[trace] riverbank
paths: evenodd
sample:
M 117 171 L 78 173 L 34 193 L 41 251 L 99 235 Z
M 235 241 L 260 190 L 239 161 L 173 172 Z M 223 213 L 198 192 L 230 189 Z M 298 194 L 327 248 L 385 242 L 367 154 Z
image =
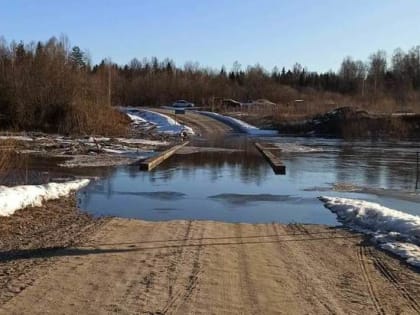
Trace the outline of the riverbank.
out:
M 398 259 L 374 248 L 362 236 L 343 229 L 321 225 L 281 224 L 237 224 L 208 221 L 178 221 L 152 222 L 116 218 L 101 220 L 95 220 L 74 209 L 74 201 L 61 200 L 46 204 L 44 209 L 23 210 L 8 218 L 10 227 L 34 225 L 18 232 L 22 236 L 12 238 L 15 242 L 2 243 L 2 278 L 0 312 L 5 314 L 40 313 L 69 314 L 73 313 L 94 314 L 102 313 L 189 314 L 194 313 L 271 314 L 275 313 L 300 314 L 304 313 L 415 314 L 419 312 L 420 288 L 420 274 Z M 36 221 L 39 216 L 52 222 L 40 225 Z
M 417 139 L 420 131 L 420 114 L 412 113 L 393 113 L 369 112 L 358 107 L 346 106 L 336 108 L 326 112 L 314 115 L 306 115 L 302 113 L 292 116 L 288 116 L 283 113 L 281 109 L 275 108 L 272 112 L 260 110 L 246 112 L 228 112 L 227 115 L 241 119 L 261 128 L 266 128 L 278 130 L 280 134 L 285 135 L 314 136 L 331 137 L 347 139 Z
M 68 197 L 46 202 L 40 207 L 30 207 L 16 211 L 12 216 L 0 216 L 0 305 L 31 285 L 42 273 L 47 271 L 53 260 L 48 259 L 48 254 L 56 251 L 61 248 L 66 248 L 75 244 L 80 244 L 84 242 L 87 235 L 91 235 L 107 219 L 95 219 L 78 209 L 75 194 Z
M 87 136 L 83 137 L 37 132 L 0 132 L 0 150 L 12 153 L 21 160 L 26 157 L 32 158 L 55 159 L 59 167 L 70 168 L 82 168 L 105 167 L 136 164 L 189 138 L 194 138 L 200 142 L 217 139 L 218 144 L 220 138 L 232 131 L 230 127 L 214 119 L 195 113 L 189 112 L 178 117 L 172 111 L 161 109 L 146 110 L 134 108 L 119 109 L 125 112 L 132 121 L 129 134 L 129 138 L 123 137 Z M 181 137 L 181 132 L 186 132 L 185 136 Z

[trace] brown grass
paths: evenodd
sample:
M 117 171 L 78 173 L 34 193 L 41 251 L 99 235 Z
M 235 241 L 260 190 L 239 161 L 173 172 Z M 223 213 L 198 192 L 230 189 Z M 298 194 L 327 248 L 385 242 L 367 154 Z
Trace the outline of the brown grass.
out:
M 97 135 L 114 136 L 124 136 L 128 133 L 129 119 L 124 115 L 113 108 L 106 106 L 102 106 L 94 104 L 84 104 L 83 106 L 79 105 L 72 107 L 67 114 L 63 122 L 60 126 L 58 131 L 63 133 Z
M 363 110 L 373 114 L 389 114 L 401 111 L 408 111 L 416 113 L 420 113 L 420 106 L 416 105 L 420 99 L 420 95 L 413 94 L 406 105 L 402 105 L 393 98 L 383 96 L 375 99 L 366 97 L 357 97 L 345 96 L 340 94 L 325 92 L 308 91 L 300 95 L 295 95 L 296 99 L 290 99 L 286 101 L 280 101 L 275 105 L 268 105 L 248 106 L 240 108 L 233 108 L 221 107 L 216 110 L 226 113 L 230 113 L 236 116 L 242 115 L 251 120 L 265 119 L 269 119 L 276 123 L 299 121 L 310 119 L 317 115 L 325 113 L 339 107 L 348 106 Z M 304 100 L 302 102 L 295 100 Z
M 27 155 L 22 154 L 18 153 L 19 148 L 20 146 L 18 142 L 12 139 L 6 139 L 0 141 L 0 184 L 8 183 L 12 181 L 15 182 L 28 183 L 28 159 Z
M 356 110 L 341 122 L 333 122 L 328 125 L 322 126 L 321 132 L 345 138 L 350 138 L 373 137 L 378 138 L 386 136 L 398 139 L 418 136 L 420 120 L 418 116 L 390 116 L 391 113 L 406 111 L 420 113 L 420 106 L 401 106 L 394 99 L 383 97 L 374 101 L 364 98 L 346 97 L 330 93 L 322 93 L 323 97 L 319 94 L 309 94 L 301 101 L 293 101 L 286 103 L 280 103 L 273 105 L 267 104 L 263 105 L 245 106 L 241 108 L 217 108 L 221 112 L 242 119 L 254 125 L 265 128 L 272 128 L 279 129 L 285 132 L 304 134 L 314 129 L 311 125 L 302 123 L 311 120 L 316 116 L 324 114 L 334 109 L 341 107 L 352 107 Z M 368 114 L 357 114 L 358 111 L 367 112 Z

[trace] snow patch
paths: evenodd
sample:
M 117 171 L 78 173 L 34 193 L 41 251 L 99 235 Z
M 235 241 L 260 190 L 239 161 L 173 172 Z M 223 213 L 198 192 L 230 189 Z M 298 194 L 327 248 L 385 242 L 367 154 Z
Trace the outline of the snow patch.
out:
M 293 143 L 273 143 L 275 146 L 281 149 L 282 153 L 305 153 L 322 152 L 323 150 L 324 149 L 301 145 Z
M 4 186 L 0 186 L 0 216 L 7 216 L 11 215 L 16 211 L 31 206 L 41 206 L 44 201 L 56 199 L 69 195 L 70 192 L 84 187 L 88 185 L 90 181 L 89 179 L 82 179 L 60 183 L 54 183 L 54 182 L 43 185 L 25 185 L 10 187 Z
M 222 115 L 217 113 L 204 111 L 200 111 L 201 114 L 211 117 L 215 119 L 223 122 L 231 126 L 236 129 L 240 130 L 240 131 L 250 135 L 276 135 L 279 133 L 275 130 L 266 130 L 260 129 L 257 127 L 249 124 L 241 120 L 228 116 Z
M 126 113 L 129 118 L 130 118 L 133 123 L 145 123 L 146 121 L 146 120 L 142 118 L 137 115 L 128 113 Z
M 103 148 L 103 151 L 107 153 L 114 154 L 125 155 L 134 157 L 138 159 L 145 159 L 155 154 L 155 151 L 137 149 L 137 148 L 124 147 L 120 147 L 118 148 Z
M 337 215 L 339 221 L 353 229 L 373 236 L 373 240 L 378 243 L 380 247 L 393 253 L 405 259 L 409 264 L 420 267 L 420 217 L 382 206 L 379 204 L 362 200 L 323 196 L 318 199 L 324 202 L 325 206 Z
M 108 142 L 112 139 L 108 137 L 89 137 L 88 140 L 90 142 Z
M 175 135 L 184 132 L 191 135 L 195 134 L 192 128 L 177 122 L 169 116 L 159 113 L 148 110 L 130 109 L 126 109 L 125 112 L 134 124 L 140 124 L 149 123 L 156 126 L 158 132 L 163 133 Z
M 151 140 L 143 139 L 125 138 L 116 138 L 117 141 L 122 143 L 131 144 L 138 144 L 154 146 L 162 146 L 169 145 L 169 142 L 165 141 Z
M 32 141 L 34 140 L 30 137 L 24 136 L 0 136 L 0 140 L 8 140 L 25 141 Z

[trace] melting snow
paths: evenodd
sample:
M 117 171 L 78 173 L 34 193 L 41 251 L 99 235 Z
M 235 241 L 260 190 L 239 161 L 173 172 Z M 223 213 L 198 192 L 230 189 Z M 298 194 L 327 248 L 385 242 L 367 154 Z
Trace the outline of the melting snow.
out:
M 140 139 L 121 138 L 116 138 L 117 141 L 122 143 L 133 144 L 138 144 L 156 146 L 164 146 L 169 144 L 169 142 L 163 141 L 154 140 Z
M 275 146 L 281 149 L 282 153 L 303 153 L 322 152 L 323 150 L 324 149 L 301 145 L 292 143 L 274 143 Z
M 31 206 L 41 206 L 44 201 L 56 199 L 69 195 L 70 192 L 84 187 L 89 184 L 90 180 L 86 179 L 82 179 L 60 183 L 51 183 L 43 185 L 25 185 L 10 187 L 4 186 L 0 186 L 0 216 L 7 216 L 12 215 L 15 211 Z
M 125 109 L 126 113 L 134 124 L 140 124 L 149 123 L 156 126 L 158 132 L 162 133 L 173 134 L 180 134 L 181 132 L 185 132 L 192 135 L 195 134 L 192 128 L 177 122 L 169 116 L 159 113 L 147 110 L 131 109 Z
M 30 137 L 24 136 L 0 136 L 0 140 L 7 140 L 11 139 L 9 140 L 24 141 L 32 141 L 34 140 Z
M 229 116 L 225 116 L 217 113 L 211 112 L 202 111 L 198 113 L 200 113 L 206 115 L 223 122 L 241 131 L 250 135 L 276 135 L 279 133 L 275 130 L 266 130 L 260 129 L 257 127 L 249 124 L 243 121 Z
M 325 207 L 329 209 L 337 215 L 339 221 L 355 230 L 372 235 L 374 240 L 378 243 L 380 247 L 404 258 L 409 264 L 420 267 L 420 217 L 382 206 L 378 204 L 361 200 L 333 197 L 320 197 L 319 199 L 325 203 Z

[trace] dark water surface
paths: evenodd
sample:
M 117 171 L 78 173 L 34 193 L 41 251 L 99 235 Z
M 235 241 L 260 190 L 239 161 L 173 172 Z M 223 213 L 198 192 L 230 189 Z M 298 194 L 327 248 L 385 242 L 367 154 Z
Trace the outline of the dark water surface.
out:
M 331 139 L 307 138 L 279 138 L 266 138 L 283 149 L 282 158 L 287 168 L 286 175 L 275 175 L 270 167 L 254 148 L 251 142 L 244 138 L 224 139 L 223 143 L 215 141 L 214 145 L 237 148 L 244 150 L 239 152 L 212 152 L 175 155 L 151 172 L 141 172 L 136 166 L 107 169 L 104 179 L 94 182 L 79 193 L 80 207 L 96 215 L 108 215 L 149 220 L 196 219 L 236 222 L 262 223 L 264 222 L 337 224 L 335 216 L 325 209 L 317 197 L 321 195 L 346 197 L 368 200 L 406 212 L 420 215 L 420 206 L 418 196 L 413 194 L 415 182 L 415 154 L 420 148 L 417 142 L 379 142 L 357 141 L 349 142 Z M 365 187 L 362 193 L 339 191 L 333 191 L 331 186 L 336 183 L 342 183 Z M 409 197 L 400 191 L 412 192 Z

